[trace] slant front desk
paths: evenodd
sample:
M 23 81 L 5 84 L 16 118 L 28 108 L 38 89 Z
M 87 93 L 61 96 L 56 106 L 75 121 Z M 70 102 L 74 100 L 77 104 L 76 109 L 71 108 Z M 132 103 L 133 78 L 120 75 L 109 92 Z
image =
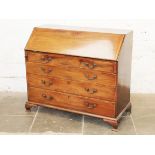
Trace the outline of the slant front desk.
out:
M 115 128 L 117 128 L 122 115 L 127 111 L 131 112 L 130 93 L 131 62 L 132 54 L 132 32 L 123 30 L 90 29 L 84 28 L 46 27 L 35 27 L 25 48 L 25 58 L 26 66 L 27 84 L 28 100 L 25 105 L 26 109 L 30 110 L 32 106 L 43 106 L 72 112 L 101 118 Z

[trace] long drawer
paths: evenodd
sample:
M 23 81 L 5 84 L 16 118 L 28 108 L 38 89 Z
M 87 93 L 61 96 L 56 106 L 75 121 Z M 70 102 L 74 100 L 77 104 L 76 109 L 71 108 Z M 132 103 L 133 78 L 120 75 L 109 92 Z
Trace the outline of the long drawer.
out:
M 38 88 L 29 87 L 28 90 L 28 97 L 30 102 L 41 103 L 41 104 L 50 105 L 56 106 L 68 109 L 75 110 L 82 112 L 86 112 L 88 113 L 106 116 L 110 117 L 114 117 L 115 115 L 115 102 L 111 102 L 102 100 L 83 97 L 69 94 L 65 93 L 61 93 L 54 91 L 47 90 Z
M 99 70 L 105 72 L 112 73 L 116 73 L 116 62 L 112 61 L 101 60 L 97 59 L 87 58 L 71 56 L 69 56 L 58 54 L 53 54 L 37 52 L 26 51 L 27 53 L 27 61 L 37 63 L 35 62 L 45 64 L 53 66 L 59 66 L 64 67 L 68 66 L 71 67 L 82 68 L 92 70 Z
M 37 63 L 27 62 L 26 65 L 27 69 L 27 73 L 32 74 L 34 74 L 48 76 L 56 77 L 65 79 L 70 80 L 80 81 L 89 82 L 93 84 L 100 84 L 110 86 L 116 86 L 116 79 L 117 79 L 115 74 L 105 74 L 104 72 L 98 71 L 89 71 L 84 69 L 80 69 L 76 68 L 77 69 L 71 68 L 67 68 L 69 67 L 64 68 L 51 66 L 45 65 L 44 65 Z
M 40 76 L 32 74 L 28 74 L 27 76 L 28 82 L 28 86 L 33 87 L 41 88 L 46 89 L 57 91 L 74 94 L 78 95 L 85 96 L 93 98 L 103 99 L 112 101 L 116 101 L 116 87 L 112 87 L 96 85 L 90 83 L 85 82 L 81 82 L 66 80 L 58 78 L 56 78 Z

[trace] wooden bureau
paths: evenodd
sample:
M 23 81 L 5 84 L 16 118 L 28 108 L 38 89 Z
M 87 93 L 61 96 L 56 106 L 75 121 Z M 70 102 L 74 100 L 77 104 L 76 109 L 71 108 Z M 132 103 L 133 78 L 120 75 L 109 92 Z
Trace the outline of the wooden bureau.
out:
M 124 112 L 127 111 L 131 112 L 130 93 L 131 62 L 132 52 L 132 31 L 120 30 L 96 29 L 82 28 L 56 27 L 35 27 L 25 48 L 25 58 L 26 66 L 27 84 L 28 100 L 25 105 L 26 109 L 30 110 L 32 106 L 38 105 L 77 113 L 101 118 L 115 128 L 117 128 L 120 119 Z

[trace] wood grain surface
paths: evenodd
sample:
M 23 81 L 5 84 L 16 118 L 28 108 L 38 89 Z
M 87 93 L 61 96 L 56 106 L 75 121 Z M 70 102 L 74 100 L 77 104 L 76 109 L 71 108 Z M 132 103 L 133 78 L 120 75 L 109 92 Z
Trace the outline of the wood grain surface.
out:
M 91 70 L 97 70 L 110 73 L 116 73 L 116 63 L 118 62 L 112 61 L 108 61 L 99 59 L 87 58 L 82 57 L 68 56 L 60 54 L 47 53 L 37 52 L 30 51 L 26 51 L 27 55 L 27 60 L 28 62 L 41 63 L 46 65 L 55 66 L 70 67 L 81 68 Z
M 104 120 L 115 128 L 117 128 L 120 120 L 124 112 L 127 111 L 131 112 L 130 93 L 131 66 L 132 52 L 132 32 L 124 34 L 122 33 L 119 34 L 103 32 L 93 32 L 48 28 L 34 28 L 25 48 L 26 73 L 27 81 L 28 101 L 25 106 L 27 110 L 30 110 L 33 105 L 39 105 L 88 115 L 103 118 Z
M 78 56 L 85 57 L 90 57 L 94 58 L 116 60 L 119 54 L 120 49 L 125 35 L 121 34 L 104 33 L 94 32 L 73 31 L 67 30 L 52 29 L 44 28 L 34 28 L 34 29 L 28 42 L 25 48 L 25 50 L 39 51 L 44 52 L 54 53 L 61 54 Z
M 92 98 L 93 99 L 70 94 L 57 92 L 55 91 L 51 91 L 43 89 L 37 88 L 29 87 L 29 101 L 32 102 L 41 103 L 46 104 L 53 105 L 70 109 L 78 110 L 80 111 L 92 113 L 100 115 L 114 117 L 115 115 L 115 106 L 114 102 L 105 101 Z
M 77 81 L 65 80 L 60 78 L 56 78 L 41 76 L 36 75 L 32 74 L 28 74 L 28 86 L 33 87 L 47 89 L 62 92 L 78 95 L 83 96 L 94 98 L 102 99 L 110 101 L 116 101 L 117 97 L 116 91 L 116 87 L 110 87 L 102 85 L 95 85 L 89 82 L 81 82 Z
M 68 80 L 83 81 L 96 84 L 100 84 L 110 86 L 116 86 L 116 81 L 117 79 L 115 74 L 105 74 L 104 72 L 96 71 L 90 71 L 83 69 L 75 68 L 61 67 L 57 67 L 45 65 L 43 65 L 39 63 L 35 63 L 27 62 L 26 65 L 27 69 L 27 73 L 40 75 L 56 77 L 61 78 Z

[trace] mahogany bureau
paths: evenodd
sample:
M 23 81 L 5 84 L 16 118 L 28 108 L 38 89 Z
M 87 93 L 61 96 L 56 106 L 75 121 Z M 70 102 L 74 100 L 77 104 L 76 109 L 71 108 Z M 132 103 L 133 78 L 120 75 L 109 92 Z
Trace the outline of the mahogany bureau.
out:
M 28 100 L 25 105 L 26 110 L 30 110 L 32 106 L 43 106 L 77 113 L 101 118 L 115 128 L 117 128 L 120 119 L 124 112 L 128 111 L 131 112 L 130 93 L 130 83 L 132 48 L 132 31 L 120 30 L 96 29 L 83 28 L 55 27 L 48 27 L 50 28 L 42 27 L 35 27 L 25 47 L 25 58 L 26 66 L 27 84 Z

